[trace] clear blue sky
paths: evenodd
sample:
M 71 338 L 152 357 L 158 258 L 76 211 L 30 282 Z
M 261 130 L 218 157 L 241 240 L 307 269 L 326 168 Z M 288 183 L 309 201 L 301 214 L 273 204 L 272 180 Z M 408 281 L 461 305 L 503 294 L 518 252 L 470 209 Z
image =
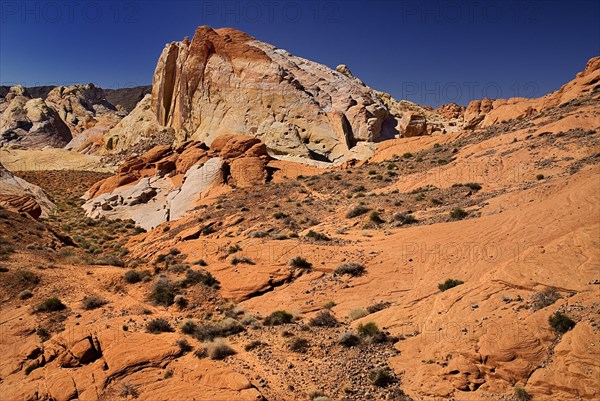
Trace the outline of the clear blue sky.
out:
M 453 101 L 464 105 L 473 98 L 525 96 L 540 96 L 556 89 L 583 69 L 587 60 L 600 54 L 600 1 L 490 1 L 476 0 L 454 1 L 301 1 L 282 0 L 234 1 L 203 0 L 171 1 L 136 0 L 130 1 L 22 1 L 0 0 L 0 85 L 20 83 L 26 86 L 93 82 L 103 87 L 111 88 L 150 84 L 158 55 L 166 43 L 192 36 L 197 26 L 234 27 L 295 54 L 334 67 L 342 62 L 371 87 L 389 92 L 395 97 L 435 106 Z

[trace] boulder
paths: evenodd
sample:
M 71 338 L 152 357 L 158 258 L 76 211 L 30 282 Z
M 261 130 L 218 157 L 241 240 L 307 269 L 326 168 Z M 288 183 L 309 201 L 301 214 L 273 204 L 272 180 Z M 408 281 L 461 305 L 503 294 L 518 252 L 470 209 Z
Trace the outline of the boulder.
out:
M 399 124 L 400 132 L 401 137 L 411 137 L 418 136 L 427 135 L 427 124 L 426 120 L 424 116 L 420 114 L 411 112 L 406 112 L 402 118 Z
M 259 157 L 241 157 L 231 161 L 230 166 L 230 172 L 232 179 L 234 185 L 241 187 L 246 187 L 265 183 L 267 178 L 266 163 L 264 160 Z

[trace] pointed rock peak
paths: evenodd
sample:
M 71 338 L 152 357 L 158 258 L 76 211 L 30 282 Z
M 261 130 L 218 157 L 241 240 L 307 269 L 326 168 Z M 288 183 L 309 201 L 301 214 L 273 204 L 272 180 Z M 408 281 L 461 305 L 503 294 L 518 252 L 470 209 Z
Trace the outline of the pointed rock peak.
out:
M 350 78 L 354 78 L 354 77 L 349 68 L 344 64 L 341 64 L 336 67 L 336 71 L 337 71 Z

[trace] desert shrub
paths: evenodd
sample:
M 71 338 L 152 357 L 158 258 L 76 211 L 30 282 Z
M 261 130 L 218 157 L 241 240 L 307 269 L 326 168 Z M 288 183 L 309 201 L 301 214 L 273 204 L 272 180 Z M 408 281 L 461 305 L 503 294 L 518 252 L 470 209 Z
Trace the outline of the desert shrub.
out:
M 367 307 L 367 309 L 368 313 L 372 314 L 385 309 L 389 307 L 391 303 L 387 302 L 379 302 Z
M 374 369 L 370 371 L 369 375 L 369 379 L 373 385 L 380 387 L 384 387 L 395 382 L 396 380 L 393 374 L 389 369 L 385 368 L 384 369 L 378 368 L 379 369 Z
M 134 398 L 138 398 L 139 394 L 135 386 L 132 385 L 125 382 L 122 386 L 121 391 L 120 393 L 121 397 L 127 398 L 129 397 Z
M 339 323 L 332 313 L 328 309 L 320 312 L 308 322 L 310 326 L 323 327 L 338 327 Z
M 532 309 L 535 311 L 551 305 L 561 298 L 560 294 L 555 288 L 549 287 L 542 291 L 534 293 L 532 297 Z
M 308 340 L 303 338 L 295 338 L 289 343 L 288 347 L 291 351 L 301 353 L 305 353 L 310 345 Z
M 14 278 L 15 282 L 24 285 L 36 285 L 40 283 L 41 279 L 37 274 L 31 271 L 27 270 L 17 270 L 14 274 Z
M 443 283 L 438 285 L 439 290 L 443 292 L 447 290 L 462 284 L 464 283 L 463 281 L 455 279 L 448 279 Z
M 243 248 L 237 244 L 233 245 L 228 248 L 228 253 L 231 254 L 235 253 L 241 250 Z
M 282 212 L 277 212 L 273 214 L 273 217 L 276 219 L 282 219 L 288 217 L 288 215 Z
M 413 154 L 409 152 L 407 152 L 403 154 L 402 157 L 405 158 L 412 158 L 413 156 Z
M 215 339 L 215 340 L 207 344 L 207 353 L 210 358 L 214 360 L 220 360 L 224 359 L 228 356 L 235 355 L 236 353 L 234 349 L 222 339 Z
M 156 318 L 158 319 L 154 319 L 147 323 L 146 328 L 147 332 L 154 334 L 156 334 L 164 332 L 172 332 L 174 331 L 168 321 L 162 318 Z
M 312 268 L 312 264 L 302 257 L 301 256 L 297 256 L 290 261 L 290 266 L 295 269 L 297 268 L 298 269 L 309 270 Z
M 369 313 L 366 309 L 362 308 L 358 308 L 349 312 L 348 317 L 349 320 L 352 321 L 362 318 L 368 315 Z
M 370 208 L 363 206 L 359 205 L 354 208 L 347 213 L 346 216 L 348 218 L 352 218 L 357 217 L 366 213 L 370 211 Z
M 149 276 L 150 273 L 147 271 L 141 271 L 133 270 L 134 269 L 127 271 L 124 275 L 124 280 L 128 283 L 132 284 L 137 283 L 143 280 L 144 277 Z
M 470 182 L 463 184 L 465 186 L 471 189 L 471 190 L 478 191 L 482 189 L 482 188 L 481 184 L 477 183 Z
M 250 351 L 265 345 L 266 344 L 259 340 L 255 340 L 245 345 L 244 349 L 247 351 Z
M 208 351 L 206 347 L 200 347 L 202 348 L 198 348 L 194 353 L 194 356 L 200 359 L 206 358 L 208 355 Z
M 36 333 L 42 342 L 44 342 L 51 338 L 51 335 L 49 331 L 42 327 L 40 327 L 36 329 Z
M 377 325 L 373 322 L 368 322 L 370 323 L 362 324 L 361 322 L 357 328 L 358 334 L 362 337 L 372 337 L 377 335 L 381 332 Z
M 518 386 L 514 388 L 514 398 L 518 401 L 529 401 L 532 399 L 531 395 L 522 387 Z
M 536 174 L 536 178 L 539 182 L 539 180 L 542 180 L 546 177 L 542 174 L 538 174 L 537 176 Z
M 181 251 L 175 248 L 171 248 L 169 251 L 169 254 L 173 256 L 176 256 L 180 254 L 181 252 Z
M 358 345 L 360 342 L 360 338 L 352 331 L 347 331 L 343 333 L 342 333 L 338 339 L 337 342 L 341 345 L 346 347 L 350 347 Z
M 347 262 L 349 263 L 344 263 L 340 265 L 335 269 L 334 274 L 337 275 L 342 275 L 359 276 L 365 273 L 365 268 L 361 264 L 353 262 Z
M 264 324 L 268 326 L 282 325 L 283 324 L 291 323 L 293 319 L 293 314 L 283 310 L 279 310 L 274 312 L 270 315 L 264 319 Z
M 186 339 L 180 339 L 176 341 L 176 344 L 179 348 L 182 354 L 184 354 L 191 351 L 193 348 Z
M 554 331 L 558 334 L 563 334 L 567 332 L 573 328 L 577 323 L 566 315 L 558 311 L 557 310 L 548 320 L 548 321 Z
M 450 218 L 453 220 L 461 220 L 467 217 L 468 216 L 468 212 L 460 208 L 456 208 L 450 212 Z
M 199 284 L 199 283 L 209 287 L 214 287 L 218 286 L 218 282 L 210 272 L 205 272 L 198 270 L 194 270 L 190 269 L 186 271 L 186 277 L 181 284 L 183 287 L 187 287 L 191 285 Z
M 34 295 L 33 294 L 30 290 L 23 290 L 25 291 L 21 291 L 18 296 L 20 300 L 25 300 L 30 298 Z
M 274 235 L 273 234 L 273 239 L 276 240 L 284 240 L 288 239 L 288 235 L 284 233 L 278 233 Z
M 208 265 L 206 261 L 204 259 L 200 259 L 196 261 L 191 264 L 196 265 L 204 267 Z
M 245 264 L 253 265 L 255 264 L 252 260 L 247 257 L 241 257 L 235 256 L 231 259 L 231 263 L 232 265 Z
M 405 214 L 399 213 L 401 214 L 397 214 L 394 216 L 394 220 L 404 225 L 412 224 L 417 222 L 417 219 L 411 214 Z
M 268 236 L 268 233 L 264 231 L 260 230 L 252 230 L 248 235 L 249 238 L 263 238 Z
M 369 217 L 369 218 L 373 223 L 378 224 L 384 223 L 384 220 L 380 218 L 380 213 L 376 211 L 372 211 Z
M 152 292 L 151 297 L 152 301 L 157 305 L 169 306 L 173 304 L 175 295 L 175 290 L 173 284 L 167 279 L 161 277 L 156 283 Z
M 175 264 L 169 267 L 169 271 L 178 274 L 188 270 L 189 269 L 189 265 L 185 264 Z
M 175 304 L 181 308 L 184 308 L 188 306 L 188 302 L 186 298 L 183 295 L 179 294 L 174 297 L 174 304 Z
M 336 307 L 336 305 L 335 301 L 327 301 L 329 302 L 325 303 L 323 307 L 326 309 L 332 309 L 335 305 Z
M 330 241 L 330 238 L 326 235 L 322 233 L 317 232 L 312 230 L 310 230 L 306 235 L 307 238 L 309 238 L 313 239 L 317 241 Z
M 117 257 L 112 255 L 106 255 L 108 256 L 104 256 L 97 259 L 89 259 L 88 262 L 89 264 L 93 265 L 112 266 L 123 267 L 125 266 L 125 262 Z
M 104 305 L 108 303 L 108 301 L 96 295 L 89 295 L 91 296 L 86 296 L 82 301 L 82 308 L 86 310 L 92 310 L 103 306 Z
M 37 306 L 35 310 L 38 312 L 51 312 L 58 311 L 66 309 L 66 306 L 62 303 L 60 299 L 56 297 L 52 297 L 47 299 L 38 305 Z
M 197 327 L 193 334 L 195 338 L 201 341 L 210 340 L 221 337 L 225 337 L 245 331 L 245 329 L 241 323 L 232 318 L 226 318 L 218 322 L 212 322 L 199 325 Z
M 192 320 L 186 320 L 181 326 L 181 332 L 184 334 L 190 335 L 194 334 L 198 327 L 196 323 Z

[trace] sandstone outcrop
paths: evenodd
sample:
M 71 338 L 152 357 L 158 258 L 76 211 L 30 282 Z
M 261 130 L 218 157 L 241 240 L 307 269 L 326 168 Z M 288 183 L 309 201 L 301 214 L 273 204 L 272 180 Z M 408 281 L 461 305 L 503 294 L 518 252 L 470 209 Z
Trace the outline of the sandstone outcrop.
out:
M 46 146 L 61 147 L 67 144 L 72 138 L 71 132 L 55 110 L 51 108 L 41 99 L 31 99 L 22 86 L 12 87 L 5 98 L 0 100 L 0 140 L 2 144 L 15 143 L 27 148 L 40 148 Z
M 42 189 L 20 178 L 15 176 L 7 170 L 0 163 L 0 206 L 20 212 L 26 213 L 35 218 L 42 216 L 47 217 L 50 210 L 55 207 Z
M 600 99 L 600 57 L 596 57 L 589 60 L 584 70 L 576 75 L 575 79 L 564 85 L 558 90 L 539 98 L 529 99 L 523 98 L 473 100 L 467 107 L 464 114 L 465 128 L 470 129 L 487 127 L 494 124 L 538 114 L 546 109 L 566 104 L 582 97 L 588 97 L 592 99 Z
M 450 104 L 445 104 L 434 110 L 438 114 L 450 120 L 460 118 L 464 115 L 466 108 L 455 103 L 448 103 Z
M 202 26 L 197 29 L 193 39 L 167 44 L 160 57 L 154 75 L 151 101 L 144 99 L 131 114 L 105 136 L 106 147 L 110 151 L 119 150 L 152 131 L 165 127 L 172 130 L 173 137 L 179 144 L 189 140 L 201 141 L 211 145 L 214 139 L 223 135 L 251 135 L 263 142 L 271 155 L 288 155 L 331 162 L 341 161 L 358 142 L 379 140 L 395 136 L 397 122 L 377 93 L 352 76 L 347 68 L 339 72 L 317 63 L 300 58 L 234 29 L 218 29 Z
M 127 113 L 123 110 L 117 108 L 104 99 L 103 90 L 91 84 L 65 87 L 61 86 L 51 89 L 45 98 L 31 98 L 28 92 L 21 86 L 11 87 L 4 98 L 0 98 L 0 140 L 2 144 L 15 144 L 25 148 L 62 147 L 69 144 L 68 148 L 89 153 L 98 149 L 102 143 L 102 137 L 111 128 Z

